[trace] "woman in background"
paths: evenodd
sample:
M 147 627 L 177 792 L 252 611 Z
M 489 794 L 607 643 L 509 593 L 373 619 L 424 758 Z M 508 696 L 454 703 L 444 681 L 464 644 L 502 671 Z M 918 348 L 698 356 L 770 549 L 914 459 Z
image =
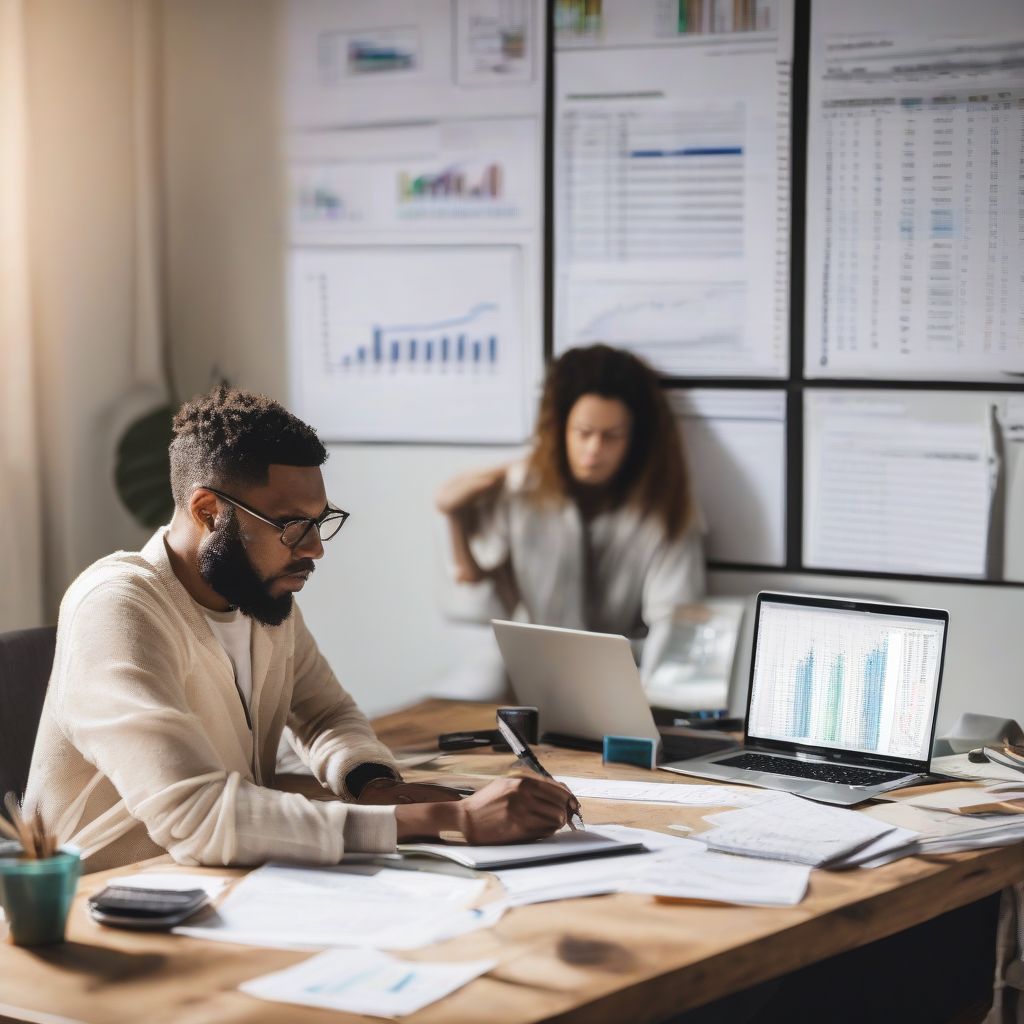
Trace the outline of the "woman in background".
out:
M 550 368 L 544 388 L 533 449 L 523 462 L 462 474 L 444 484 L 436 503 L 448 519 L 456 581 L 467 584 L 491 580 L 508 616 L 520 605 L 532 623 L 618 634 L 637 640 L 649 635 L 640 669 L 645 678 L 656 664 L 676 607 L 704 596 L 704 565 L 701 536 L 676 420 L 651 368 L 631 354 L 602 345 L 566 351 Z

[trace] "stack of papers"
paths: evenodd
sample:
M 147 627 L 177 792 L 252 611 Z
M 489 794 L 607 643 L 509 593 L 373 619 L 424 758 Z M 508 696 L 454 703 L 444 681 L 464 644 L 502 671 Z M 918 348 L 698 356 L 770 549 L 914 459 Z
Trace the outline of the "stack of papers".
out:
M 770 803 L 707 816 L 706 820 L 717 827 L 694 837 L 712 850 L 819 867 L 840 868 L 860 865 L 901 847 L 916 838 L 915 833 L 866 816 L 855 811 L 838 808 L 787 795 Z
M 325 1008 L 337 1011 L 383 1017 L 407 1016 L 442 998 L 493 968 L 498 961 L 476 961 L 460 963 L 436 963 L 401 961 L 377 950 L 330 950 L 292 967 L 243 983 L 239 990 L 262 999 Z
M 372 865 L 347 865 L 313 868 L 273 864 L 258 868 L 239 882 L 220 906 L 203 917 L 173 930 L 177 933 L 200 938 L 280 948 L 319 949 L 334 946 L 354 946 L 384 949 L 412 949 L 495 924 L 506 907 L 502 901 L 475 910 L 468 907 L 485 889 L 486 880 L 426 872 L 388 869 Z
M 603 825 L 594 830 L 624 841 L 642 841 L 648 852 L 575 863 L 516 868 L 495 872 L 508 892 L 511 906 L 618 892 L 632 892 L 676 898 L 695 899 L 737 904 L 787 906 L 799 903 L 806 891 L 810 868 L 787 864 L 769 864 L 745 857 L 709 853 L 703 844 L 689 839 L 623 826 Z
M 1024 797 L 1019 782 L 994 785 L 987 790 L 962 788 L 942 791 L 928 791 L 897 799 L 867 809 L 864 814 L 876 820 L 914 830 L 917 834 L 901 849 L 893 849 L 863 866 L 876 867 L 904 856 L 958 852 L 1013 844 L 1024 840 L 1024 814 L 1007 812 L 998 805 L 1002 800 Z M 986 812 L 995 803 L 996 810 Z
M 645 871 L 622 887 L 622 891 L 650 894 L 680 899 L 717 901 L 753 906 L 791 906 L 800 903 L 807 890 L 811 868 L 805 865 L 764 861 L 703 850 L 686 858 L 660 857 Z

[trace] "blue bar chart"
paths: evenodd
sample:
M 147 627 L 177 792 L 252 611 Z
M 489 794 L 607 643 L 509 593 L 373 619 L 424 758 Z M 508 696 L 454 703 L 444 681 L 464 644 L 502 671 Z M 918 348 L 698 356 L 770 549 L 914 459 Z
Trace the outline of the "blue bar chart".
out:
M 529 432 L 530 404 L 522 319 L 522 254 L 517 246 L 457 247 L 429 245 L 394 247 L 311 247 L 293 252 L 290 305 L 293 319 L 293 383 L 296 404 L 325 437 L 341 440 L 457 441 L 485 436 L 489 442 L 522 441 Z
M 933 620 L 817 609 L 803 609 L 764 602 L 761 610 L 749 726 L 753 736 L 923 760 L 930 741 L 931 712 L 943 639 L 941 627 Z
M 457 372 L 475 369 L 497 370 L 499 363 L 499 337 L 492 327 L 500 314 L 498 303 L 479 303 L 462 315 L 431 322 L 396 324 L 371 324 L 367 341 L 345 348 L 338 357 L 325 350 L 325 369 L 328 373 L 365 371 L 369 370 L 394 372 L 431 370 Z

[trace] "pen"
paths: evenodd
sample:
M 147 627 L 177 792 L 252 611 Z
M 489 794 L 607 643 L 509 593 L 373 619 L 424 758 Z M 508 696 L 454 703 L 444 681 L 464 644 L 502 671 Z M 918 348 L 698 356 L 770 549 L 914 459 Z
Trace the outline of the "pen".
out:
M 526 742 L 517 731 L 499 716 L 497 720 L 498 729 L 502 736 L 508 744 L 517 758 L 538 775 L 554 781 L 554 777 L 544 767 Z M 568 823 L 570 828 L 574 831 L 585 828 L 578 799 L 570 793 L 571 799 Z

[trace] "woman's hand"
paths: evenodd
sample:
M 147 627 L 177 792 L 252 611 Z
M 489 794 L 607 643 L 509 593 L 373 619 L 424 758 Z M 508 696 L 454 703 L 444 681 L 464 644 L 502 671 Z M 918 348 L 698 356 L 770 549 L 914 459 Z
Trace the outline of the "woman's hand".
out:
M 505 464 L 481 470 L 473 470 L 458 475 L 445 482 L 436 494 L 435 500 L 438 510 L 447 515 L 456 515 L 478 499 L 498 489 L 504 482 L 509 465 Z

